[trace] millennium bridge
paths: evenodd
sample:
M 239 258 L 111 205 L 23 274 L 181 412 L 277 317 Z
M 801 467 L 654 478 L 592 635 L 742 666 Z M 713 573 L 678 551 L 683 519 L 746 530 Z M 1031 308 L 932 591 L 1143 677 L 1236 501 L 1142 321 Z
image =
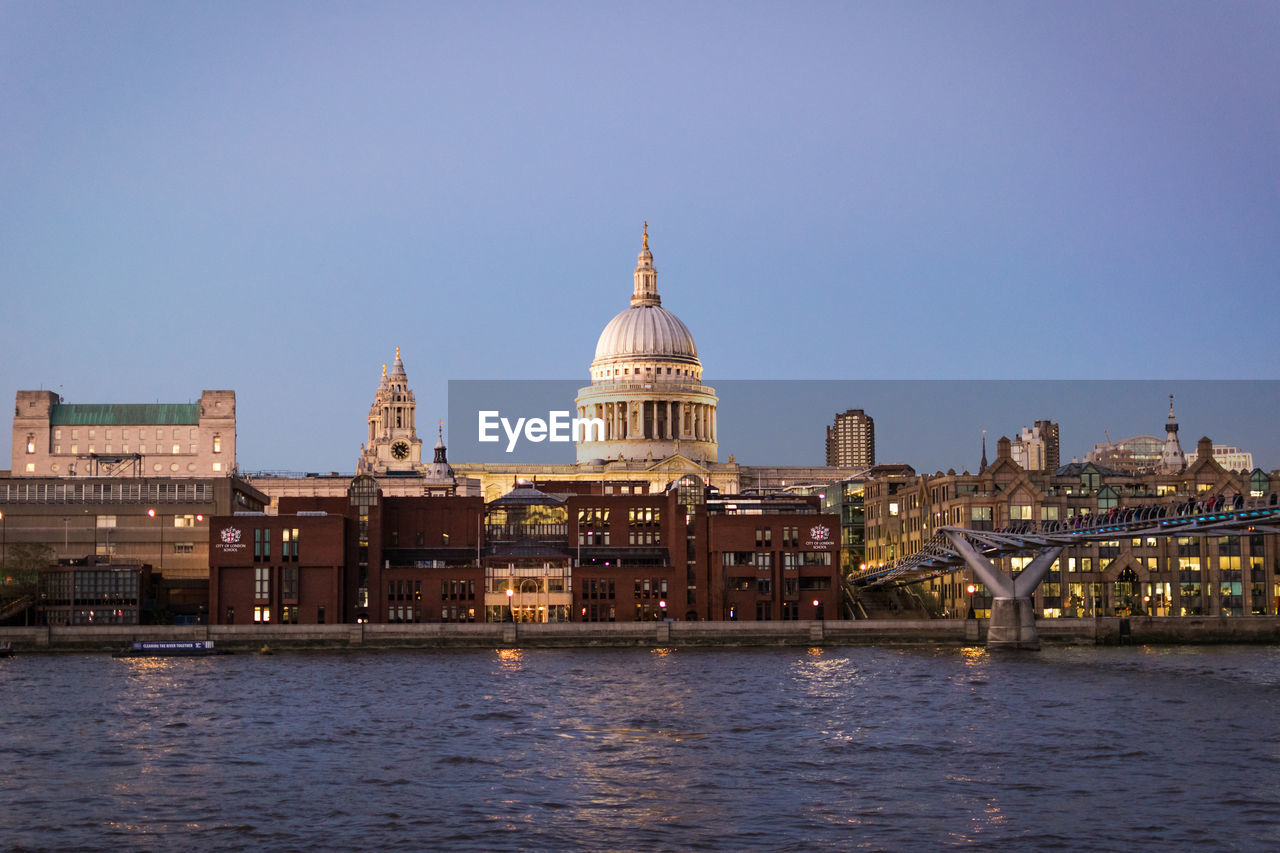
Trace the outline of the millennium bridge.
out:
M 850 580 L 855 586 L 866 587 L 888 584 L 907 585 L 967 566 L 993 595 L 987 645 L 991 648 L 1039 649 L 1031 597 L 1063 550 L 1071 545 L 1130 537 L 1204 537 L 1235 533 L 1280 533 L 1280 509 L 1273 494 L 1266 498 L 1237 498 L 1228 504 L 1220 500 L 1112 510 L 1094 515 L 1077 516 L 1064 521 L 1028 522 L 992 531 L 953 526 L 940 527 L 919 550 L 883 566 L 855 573 Z M 1004 572 L 992 561 L 1012 555 L 1035 555 L 1021 572 Z

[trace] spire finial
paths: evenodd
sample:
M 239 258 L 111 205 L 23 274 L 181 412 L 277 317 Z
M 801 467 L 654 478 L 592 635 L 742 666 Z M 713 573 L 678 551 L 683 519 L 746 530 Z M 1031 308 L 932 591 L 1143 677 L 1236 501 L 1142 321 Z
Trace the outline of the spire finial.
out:
M 642 242 L 642 248 L 647 251 L 648 249 L 647 219 L 644 223 Z
M 382 366 L 382 377 L 384 380 L 387 376 L 387 365 L 384 363 Z
M 401 359 L 401 349 L 398 345 L 396 348 L 396 359 L 399 360 Z

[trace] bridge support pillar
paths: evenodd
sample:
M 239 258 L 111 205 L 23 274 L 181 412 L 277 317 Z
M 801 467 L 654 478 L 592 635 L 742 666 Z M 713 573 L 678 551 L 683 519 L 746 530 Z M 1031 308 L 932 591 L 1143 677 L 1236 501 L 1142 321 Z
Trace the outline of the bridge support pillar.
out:
M 1030 598 L 1004 598 L 998 597 L 993 599 L 987 637 L 987 649 L 1008 649 L 1039 650 L 1040 646 L 1035 621 L 1033 603 Z
M 1039 650 L 1040 646 L 1031 596 L 1063 549 L 1061 545 L 1051 546 L 1039 552 L 1016 578 L 1001 571 L 966 539 L 963 531 L 944 528 L 947 538 L 975 575 L 992 592 L 993 598 L 987 636 L 987 648 Z

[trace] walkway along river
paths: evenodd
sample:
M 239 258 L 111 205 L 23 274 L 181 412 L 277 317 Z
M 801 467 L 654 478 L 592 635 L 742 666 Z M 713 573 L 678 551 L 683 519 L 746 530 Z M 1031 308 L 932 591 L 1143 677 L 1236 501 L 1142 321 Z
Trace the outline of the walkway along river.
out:
M 249 651 L 268 645 L 274 649 L 439 648 L 655 646 L 748 646 L 752 645 L 833 646 L 886 643 L 977 644 L 986 640 L 987 620 L 902 620 L 848 621 L 579 623 L 373 624 L 225 626 L 46 626 L 30 628 L 0 628 L 0 641 L 10 641 L 18 651 L 120 651 L 136 641 L 213 641 L 221 648 Z M 1178 643 L 1280 643 L 1280 616 L 1240 617 L 1132 617 L 1039 619 L 1038 630 L 1045 642 L 1063 644 Z

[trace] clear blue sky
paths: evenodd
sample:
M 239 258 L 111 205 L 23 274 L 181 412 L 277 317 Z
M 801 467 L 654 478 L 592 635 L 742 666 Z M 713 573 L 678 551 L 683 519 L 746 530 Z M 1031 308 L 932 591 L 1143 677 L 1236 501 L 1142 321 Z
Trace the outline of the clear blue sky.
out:
M 0 270 L 5 318 L 0 397 L 43 386 L 79 403 L 195 400 L 203 387 L 237 390 L 242 467 L 352 471 L 381 367 L 401 345 L 425 426 L 445 416 L 448 379 L 585 378 L 599 330 L 627 302 L 642 220 L 648 219 L 662 297 L 696 335 L 707 379 L 1078 378 L 1280 378 L 1280 3 L 1267 2 L 397 3 L 0 2 Z M 999 433 L 1057 414 L 1037 409 Z M 1190 433 L 1199 413 L 1179 410 Z M 830 413 L 861 403 L 833 399 Z

